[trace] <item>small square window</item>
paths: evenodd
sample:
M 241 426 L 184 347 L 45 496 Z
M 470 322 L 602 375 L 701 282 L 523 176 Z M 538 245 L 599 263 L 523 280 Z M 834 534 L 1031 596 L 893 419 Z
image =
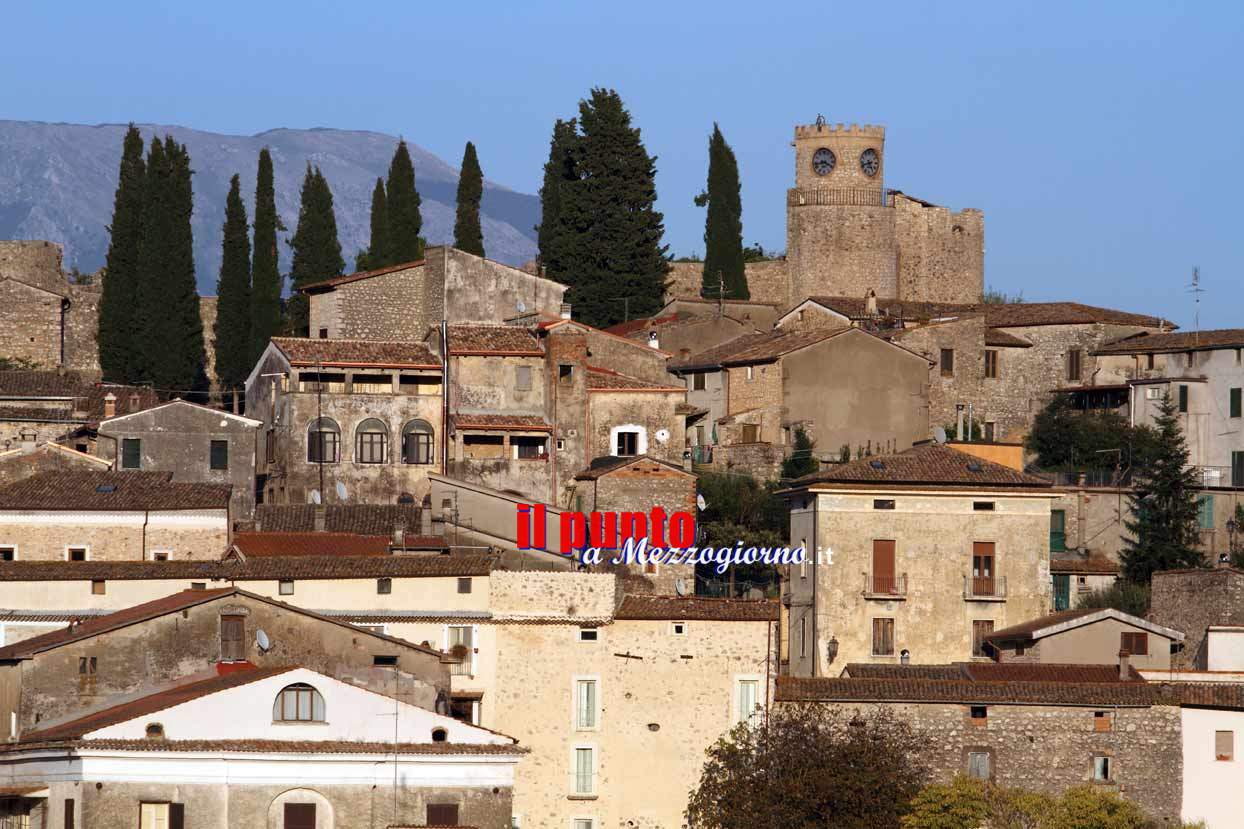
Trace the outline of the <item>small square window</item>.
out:
M 974 511 L 995 511 L 995 502 L 989 501 L 973 501 L 973 507 Z
M 970 751 L 967 756 L 968 764 L 967 772 L 969 777 L 980 780 L 989 781 L 992 777 L 992 758 L 989 752 L 985 751 Z
M 556 451 L 565 451 L 565 439 L 556 439 Z
M 294 580 L 280 580 L 278 586 L 279 595 L 294 595 Z
M 671 634 L 677 636 L 685 636 L 686 634 L 687 626 L 685 622 L 673 622 L 671 625 Z
M 954 349 L 942 348 L 940 351 L 940 373 L 942 377 L 950 378 L 954 376 Z
M 1215 757 L 1217 761 L 1231 762 L 1234 758 L 1234 731 L 1215 731 Z
M 706 386 L 706 374 L 702 372 L 697 372 L 692 375 L 692 390 L 697 391 L 705 390 Z
M 69 547 L 66 556 L 68 561 L 76 561 L 81 562 L 87 560 L 88 552 L 86 547 Z
M 1093 780 L 1096 782 L 1110 782 L 1113 780 L 1112 775 L 1112 758 L 1102 755 L 1095 755 L 1093 758 Z
M 377 594 L 386 595 L 391 594 L 392 590 L 392 579 L 388 577 L 377 578 Z
M 106 582 L 103 580 L 92 580 L 91 585 L 91 591 L 92 595 L 106 595 Z
M 746 380 L 751 382 L 754 378 L 754 367 L 749 364 L 746 368 Z
M 170 560 L 170 553 L 166 551 L 155 551 L 152 555 L 154 561 L 166 561 Z
M 373 666 L 398 666 L 398 655 L 377 654 L 373 656 Z
M 318 338 L 323 339 L 328 339 L 329 335 L 329 329 L 322 327 L 318 329 Z
M 215 470 L 228 470 L 228 440 L 210 440 L 210 469 Z
M 562 383 L 569 383 L 573 381 L 574 367 L 572 364 L 558 364 L 559 380 Z
M 122 440 L 122 469 L 139 469 L 141 466 L 141 440 L 133 438 L 126 438 Z
M 190 588 L 192 590 L 206 590 L 206 582 L 192 582 Z
M 878 510 L 894 510 L 896 503 L 894 499 L 874 499 L 873 504 L 873 509 Z
M 987 706 L 970 706 L 970 719 L 974 725 L 985 725 L 987 721 Z
M 457 580 L 457 592 L 460 594 L 468 594 L 472 593 L 472 578 L 468 577 L 459 577 Z
M 97 657 L 93 656 L 88 657 L 84 656 L 79 658 L 79 675 L 92 676 L 97 673 Z
M 0 547 L 0 561 L 14 561 L 16 558 L 16 547 Z
M 594 642 L 598 641 L 599 635 L 599 631 L 594 628 L 581 628 L 577 631 L 578 641 L 583 642 Z

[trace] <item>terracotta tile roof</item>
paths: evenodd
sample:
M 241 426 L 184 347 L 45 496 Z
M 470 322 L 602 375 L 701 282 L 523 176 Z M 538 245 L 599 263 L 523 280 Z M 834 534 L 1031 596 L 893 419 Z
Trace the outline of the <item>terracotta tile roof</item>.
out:
M 172 482 L 172 472 L 62 470 L 37 474 L 0 489 L 0 510 L 134 511 L 139 510 L 225 510 L 229 505 L 231 486 L 227 484 Z
M 1003 662 L 961 662 L 949 664 L 923 665 L 906 665 L 859 663 L 848 664 L 843 676 L 855 679 L 922 680 L 963 680 L 977 682 L 1026 682 L 1119 683 L 1118 666 L 1105 664 L 1097 665 Z M 1130 681 L 1144 681 L 1141 676 L 1133 667 Z
M 494 562 L 490 555 L 479 553 L 461 554 L 400 553 L 386 556 L 261 556 L 249 558 L 244 562 L 234 560 L 216 561 L 173 560 L 169 561 L 6 561 L 0 571 L 0 582 L 98 580 L 184 580 L 191 581 L 306 580 L 392 577 L 397 578 L 488 576 Z
M 1185 638 L 1183 632 L 1110 608 L 1077 608 L 1043 616 L 993 632 L 986 639 L 991 642 L 1023 642 L 1061 633 L 1068 629 L 1110 620 L 1148 631 L 1173 641 L 1181 641 Z
M 60 646 L 198 605 L 235 593 L 234 587 L 210 590 L 188 590 L 136 605 L 102 616 L 85 619 L 77 624 L 53 631 L 0 648 L 0 660 L 23 659 Z
M 46 790 L 49 787 L 45 784 L 43 785 L 28 785 L 0 786 L 0 797 L 12 796 L 19 797 L 32 794 Z
M 695 477 L 693 473 L 688 472 L 679 465 L 645 455 L 637 456 L 623 456 L 619 457 L 611 456 L 600 457 L 592 460 L 588 468 L 581 471 L 575 475 L 575 480 L 595 480 L 612 472 L 641 461 L 645 461 L 666 467 L 670 470 L 678 472 L 691 477 Z
M 993 681 L 916 679 L 801 678 L 782 676 L 777 678 L 776 702 L 816 701 L 941 703 L 958 704 L 1011 704 L 1144 707 L 1162 703 L 1162 697 L 1159 688 L 1143 681 L 1085 682 L 1051 681 Z
M 1049 480 L 1016 471 L 1006 466 L 975 457 L 944 445 L 931 443 L 917 446 L 898 454 L 863 458 L 843 464 L 829 465 L 821 471 L 796 480 L 795 486 L 824 485 L 872 485 L 887 486 L 1012 488 L 1048 489 L 1052 486 Z
M 326 367 L 385 367 L 440 368 L 440 359 L 430 351 L 425 343 L 415 341 L 326 339 L 273 337 L 272 341 L 285 355 L 292 365 L 304 367 L 322 365 Z
M 1163 353 L 1232 348 L 1244 348 L 1244 329 L 1217 329 L 1197 332 L 1163 333 L 1142 333 L 1109 342 L 1095 350 L 1093 354 L 1119 354 Z
M 306 533 L 259 533 L 241 532 L 234 535 L 233 546 L 246 557 L 339 556 L 388 556 L 392 536 L 370 536 L 345 533 L 312 532 Z
M 104 417 L 105 397 L 110 393 L 116 396 L 117 413 L 131 413 L 159 405 L 159 396 L 153 389 L 146 387 L 84 382 L 78 372 L 28 371 L 0 371 L 0 398 L 11 398 L 5 403 L 3 418 L 13 420 L 37 420 L 55 422 L 69 421 L 84 423 L 96 422 Z M 20 405 L 21 399 L 36 400 L 42 398 L 70 399 L 70 403 L 53 408 L 43 408 L 31 405 Z
M 1050 568 L 1051 573 L 1117 575 L 1120 570 L 1119 563 L 1103 556 L 1090 556 L 1086 558 L 1067 558 L 1051 557 Z
M 779 603 L 773 600 L 751 600 L 630 594 L 625 596 L 615 615 L 615 619 L 626 620 L 749 621 L 777 621 L 779 617 Z
M 534 332 L 526 327 L 506 325 L 450 325 L 449 330 L 449 354 L 454 355 L 500 355 L 523 356 L 543 356 L 544 352 Z
M 945 316 L 952 316 L 970 310 L 974 307 L 966 304 L 927 302 L 877 298 L 876 302 L 878 314 L 909 321 L 918 322 Z M 858 297 L 826 296 L 810 296 L 810 300 L 853 320 L 873 318 L 866 311 L 866 300 Z
M 421 507 L 411 504 L 337 504 L 322 506 L 325 531 L 361 535 L 391 535 L 398 523 L 411 531 L 421 527 Z M 256 507 L 254 520 L 243 529 L 266 532 L 311 532 L 316 530 L 316 506 L 308 504 L 260 505 Z
M 1173 327 L 1173 324 L 1158 317 L 1081 304 L 1073 302 L 1025 302 L 1021 303 L 987 303 L 975 307 L 985 313 L 987 326 L 996 327 L 1023 327 L 1064 324 L 1091 324 L 1096 323 L 1140 326 L 1156 328 L 1162 326 Z
M 684 312 L 677 312 L 672 314 L 647 318 L 640 318 L 606 327 L 603 331 L 622 337 L 626 337 L 638 332 L 645 332 L 649 329 L 680 321 L 695 316 Z
M 948 680 L 963 679 L 963 674 L 959 665 L 916 665 L 860 663 L 850 663 L 844 668 L 843 676 L 860 679 L 933 679 Z
M 7 370 L 0 372 L 0 396 L 43 397 L 78 397 L 86 384 L 77 372 Z
M 1097 612 L 1098 608 L 1077 608 L 1057 612 L 1036 618 L 1005 628 L 994 631 L 986 638 L 990 641 L 997 642 L 1019 639 L 1031 639 L 1033 634 L 1051 626 L 1083 618 Z
M 75 418 L 73 409 L 60 407 L 12 406 L 0 406 L 0 421 L 29 421 L 58 423 L 83 422 L 81 417 Z
M 306 293 L 313 293 L 331 289 L 337 286 L 378 276 L 418 267 L 425 264 L 425 260 L 420 260 L 398 264 L 384 268 L 368 271 L 363 271 L 337 277 L 303 285 L 299 290 Z
M 95 739 L 91 740 L 69 740 L 34 743 L 23 742 L 0 744 L 0 755 L 46 748 L 68 748 L 81 750 L 174 752 L 307 754 L 311 755 L 356 754 L 392 755 L 395 750 L 402 755 L 455 755 L 496 756 L 523 755 L 530 750 L 516 744 L 412 743 L 345 741 L 243 740 L 141 740 Z
M 1003 347 L 1012 347 L 1029 348 L 1033 345 L 1030 341 L 1000 329 L 996 328 L 986 328 L 984 343 L 988 346 Z
M 720 368 L 724 360 L 735 353 L 771 340 L 773 332 L 745 334 L 693 355 L 677 360 L 673 360 L 668 364 L 671 371 L 681 371 L 701 369 L 713 369 Z
M 552 431 L 552 426 L 545 421 L 541 416 L 529 415 L 473 414 L 456 413 L 451 417 L 457 429 L 505 430 L 524 431 Z
M 589 391 L 624 391 L 647 392 L 685 392 L 685 387 L 659 384 L 632 377 L 604 368 L 588 365 L 587 387 Z
M 88 714 L 82 717 L 23 734 L 21 741 L 27 743 L 49 742 L 80 739 L 91 732 L 161 711 L 212 694 L 244 685 L 294 670 L 295 666 L 253 667 L 189 682 Z

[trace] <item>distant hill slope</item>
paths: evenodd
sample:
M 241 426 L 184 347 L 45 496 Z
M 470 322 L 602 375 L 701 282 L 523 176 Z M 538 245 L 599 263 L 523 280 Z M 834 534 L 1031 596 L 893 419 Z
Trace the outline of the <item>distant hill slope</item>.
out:
M 167 132 L 188 146 L 194 168 L 194 231 L 197 274 L 201 294 L 214 294 L 219 267 L 224 201 L 232 174 L 241 174 L 249 217 L 253 219 L 253 197 L 258 151 L 268 145 L 274 157 L 277 207 L 290 236 L 296 227 L 300 188 L 306 161 L 319 165 L 332 187 L 340 238 L 348 269 L 353 267 L 355 253 L 368 243 L 371 193 L 377 177 L 385 175 L 398 138 L 384 134 L 331 129 L 275 129 L 253 136 L 231 136 L 172 126 L 139 124 L 145 141 Z M 88 273 L 103 266 L 125 125 L 82 125 L 0 120 L 0 239 L 45 239 L 64 244 L 66 265 Z M 539 219 L 539 199 L 486 181 L 482 204 L 485 245 L 489 258 L 516 265 L 528 260 L 535 254 L 534 229 Z M 422 205 L 425 237 L 433 244 L 451 242 L 458 171 L 424 149 L 410 143 Z M 281 270 L 287 273 L 290 261 L 289 246 L 281 245 Z

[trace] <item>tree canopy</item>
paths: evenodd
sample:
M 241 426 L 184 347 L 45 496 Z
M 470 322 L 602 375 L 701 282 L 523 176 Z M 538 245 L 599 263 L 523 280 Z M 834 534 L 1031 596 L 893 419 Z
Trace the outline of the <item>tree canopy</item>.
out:
M 474 144 L 468 141 L 465 147 L 460 173 L 457 194 L 456 218 L 454 228 L 454 248 L 480 256 L 485 256 L 480 214 L 483 189 L 483 176 Z
M 706 189 L 694 200 L 697 205 L 707 207 L 704 237 L 706 249 L 702 274 L 702 296 L 711 298 L 746 299 L 750 297 L 745 273 L 741 213 L 741 190 L 737 159 L 715 122 L 709 142 L 709 165 Z

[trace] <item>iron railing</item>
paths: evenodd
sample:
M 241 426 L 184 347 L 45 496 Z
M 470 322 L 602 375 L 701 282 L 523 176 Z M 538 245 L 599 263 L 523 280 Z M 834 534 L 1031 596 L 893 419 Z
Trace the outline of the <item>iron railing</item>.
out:
M 891 575 L 873 574 L 865 574 L 865 582 L 863 594 L 870 597 L 881 596 L 901 597 L 907 594 L 907 574 Z
M 968 575 L 964 577 L 964 599 L 1001 599 L 1006 597 L 1006 577 L 998 576 L 981 577 Z
M 884 191 L 864 188 L 834 188 L 798 189 L 788 189 L 788 206 L 812 205 L 817 206 L 869 206 L 892 207 L 894 202 L 887 200 Z

